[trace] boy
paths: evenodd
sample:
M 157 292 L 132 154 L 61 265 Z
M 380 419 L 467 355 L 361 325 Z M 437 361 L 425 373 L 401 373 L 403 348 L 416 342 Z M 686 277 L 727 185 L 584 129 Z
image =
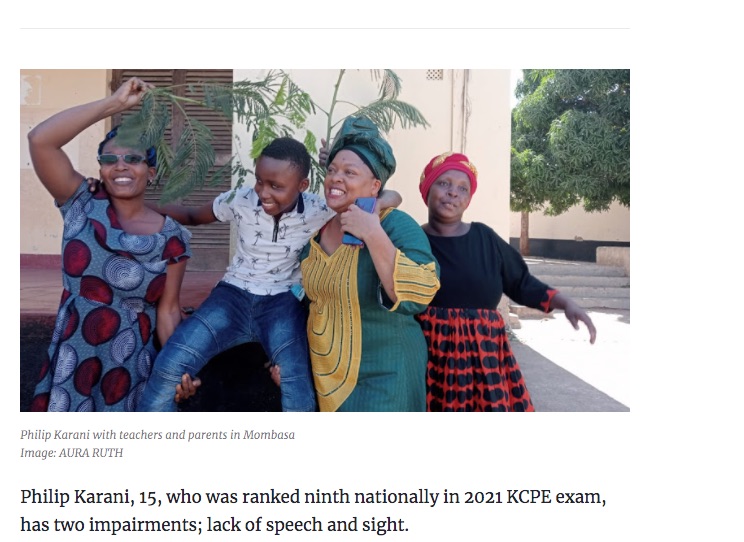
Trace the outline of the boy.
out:
M 317 408 L 308 358 L 305 313 L 303 307 L 290 290 L 291 286 L 299 282 L 297 256 L 312 235 L 334 214 L 317 195 L 307 193 L 310 156 L 300 142 L 290 138 L 278 138 L 266 147 L 256 162 L 256 187 L 226 192 L 201 207 L 165 206 L 159 210 L 187 226 L 234 220 L 238 225 L 238 241 L 235 255 L 223 278 L 194 313 L 179 326 L 158 355 L 138 407 L 142 411 L 176 411 L 172 390 L 179 383 L 184 372 L 194 375 L 219 353 L 246 342 L 260 342 L 271 363 L 281 366 L 281 397 L 283 411 L 313 411 Z
M 225 350 L 246 342 L 260 342 L 272 365 L 280 368 L 282 411 L 316 411 L 316 401 L 308 354 L 305 310 L 290 289 L 300 282 L 298 255 L 314 233 L 335 214 L 318 195 L 306 193 L 309 184 L 310 156 L 302 143 L 287 137 L 276 139 L 263 150 L 256 163 L 254 187 L 225 192 L 206 205 L 192 208 L 168 204 L 159 210 L 187 226 L 234 220 L 238 230 L 237 250 L 224 277 L 194 313 L 181 323 L 158 355 L 138 407 L 142 411 L 176 411 L 172 388 L 182 383 L 181 376 L 185 372 L 195 375 L 214 357 Z

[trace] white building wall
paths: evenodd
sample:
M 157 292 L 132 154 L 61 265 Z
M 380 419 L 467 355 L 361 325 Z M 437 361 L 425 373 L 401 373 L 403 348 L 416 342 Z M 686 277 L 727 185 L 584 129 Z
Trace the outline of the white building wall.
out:
M 108 94 L 108 72 L 104 70 L 20 70 L 20 232 L 20 254 L 60 254 L 61 248 L 62 220 L 59 212 L 54 205 L 53 199 L 40 182 L 33 171 L 28 151 L 27 135 L 32 128 L 50 116 L 69 107 L 102 98 Z M 97 145 L 104 138 L 106 127 L 104 122 L 100 122 L 86 130 L 64 147 L 75 169 L 86 175 L 97 175 L 99 168 L 96 161 Z
M 630 209 L 614 202 L 608 211 L 599 213 L 587 213 L 580 206 L 574 207 L 561 215 L 554 217 L 546 216 L 541 213 L 531 213 L 529 219 L 529 234 L 531 239 L 553 239 L 575 241 L 591 240 L 596 241 L 630 242 Z M 521 213 L 511 213 L 510 228 L 510 237 L 520 238 Z

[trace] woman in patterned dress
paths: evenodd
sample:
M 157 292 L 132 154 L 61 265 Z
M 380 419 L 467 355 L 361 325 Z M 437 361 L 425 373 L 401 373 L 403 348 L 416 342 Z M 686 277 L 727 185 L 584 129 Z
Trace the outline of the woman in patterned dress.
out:
M 427 410 L 432 411 L 534 411 L 533 406 L 518 364 L 511 350 L 502 317 L 496 309 L 502 294 L 522 304 L 548 312 L 554 309 L 562 310 L 574 328 L 578 329 L 580 320 L 588 327 L 592 345 L 596 337 L 596 330 L 589 316 L 573 300 L 549 287 L 530 274 L 527 266 L 520 254 L 485 224 L 462 222 L 463 215 L 477 187 L 477 170 L 465 155 L 448 152 L 433 158 L 422 172 L 419 189 L 428 208 L 428 223 L 423 226 L 441 270 L 441 287 L 428 308 L 417 317 L 425 334 L 429 349 L 427 376 Z
M 109 97 L 62 111 L 36 126 L 28 135 L 30 154 L 35 172 L 60 209 L 64 222 L 62 249 L 63 292 L 48 357 L 44 361 L 31 407 L 35 411 L 134 411 L 156 353 L 156 339 L 163 345 L 181 320 L 179 294 L 189 252 L 190 233 L 178 223 L 151 210 L 145 204 L 145 190 L 156 174 L 156 150 L 125 147 L 116 143 L 116 128 L 109 133 L 98 149 L 102 189 L 92 194 L 83 175 L 77 172 L 62 147 L 93 124 L 139 104 L 149 85 L 134 77 Z
M 356 198 L 377 196 L 395 169 L 395 160 L 388 144 L 380 136 L 376 126 L 369 119 L 348 117 L 334 140 L 327 161 L 328 165 L 324 186 L 326 203 L 337 213 L 310 242 L 301 255 L 302 282 L 309 301 L 308 337 L 314 379 L 320 411 L 425 411 L 425 374 L 427 353 L 422 331 L 412 315 L 423 310 L 439 287 L 436 265 L 426 238 L 420 227 L 409 215 L 397 210 L 387 209 L 380 214 L 366 212 L 355 204 Z M 363 242 L 363 247 L 345 244 L 342 240 L 345 232 L 351 233 Z

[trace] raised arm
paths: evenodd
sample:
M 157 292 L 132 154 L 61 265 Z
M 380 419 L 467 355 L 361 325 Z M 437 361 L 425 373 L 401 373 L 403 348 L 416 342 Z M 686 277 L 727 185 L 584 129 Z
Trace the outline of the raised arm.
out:
M 62 204 L 74 194 L 84 176 L 76 172 L 69 158 L 61 148 L 84 130 L 97 122 L 117 113 L 124 111 L 138 104 L 147 90 L 153 86 L 133 77 L 125 83 L 114 94 L 103 99 L 70 108 L 54 115 L 33 128 L 28 135 L 30 155 L 34 169 L 41 182 L 58 203 Z

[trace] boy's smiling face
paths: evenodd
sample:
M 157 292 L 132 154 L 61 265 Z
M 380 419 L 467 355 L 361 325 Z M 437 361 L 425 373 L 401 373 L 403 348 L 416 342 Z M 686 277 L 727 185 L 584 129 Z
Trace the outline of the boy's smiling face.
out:
M 262 204 L 264 211 L 271 216 L 278 216 L 293 209 L 296 204 L 299 194 L 307 189 L 310 181 L 300 173 L 293 163 L 288 160 L 281 160 L 265 156 L 260 156 L 257 162 L 255 173 L 256 179 L 255 190 Z

